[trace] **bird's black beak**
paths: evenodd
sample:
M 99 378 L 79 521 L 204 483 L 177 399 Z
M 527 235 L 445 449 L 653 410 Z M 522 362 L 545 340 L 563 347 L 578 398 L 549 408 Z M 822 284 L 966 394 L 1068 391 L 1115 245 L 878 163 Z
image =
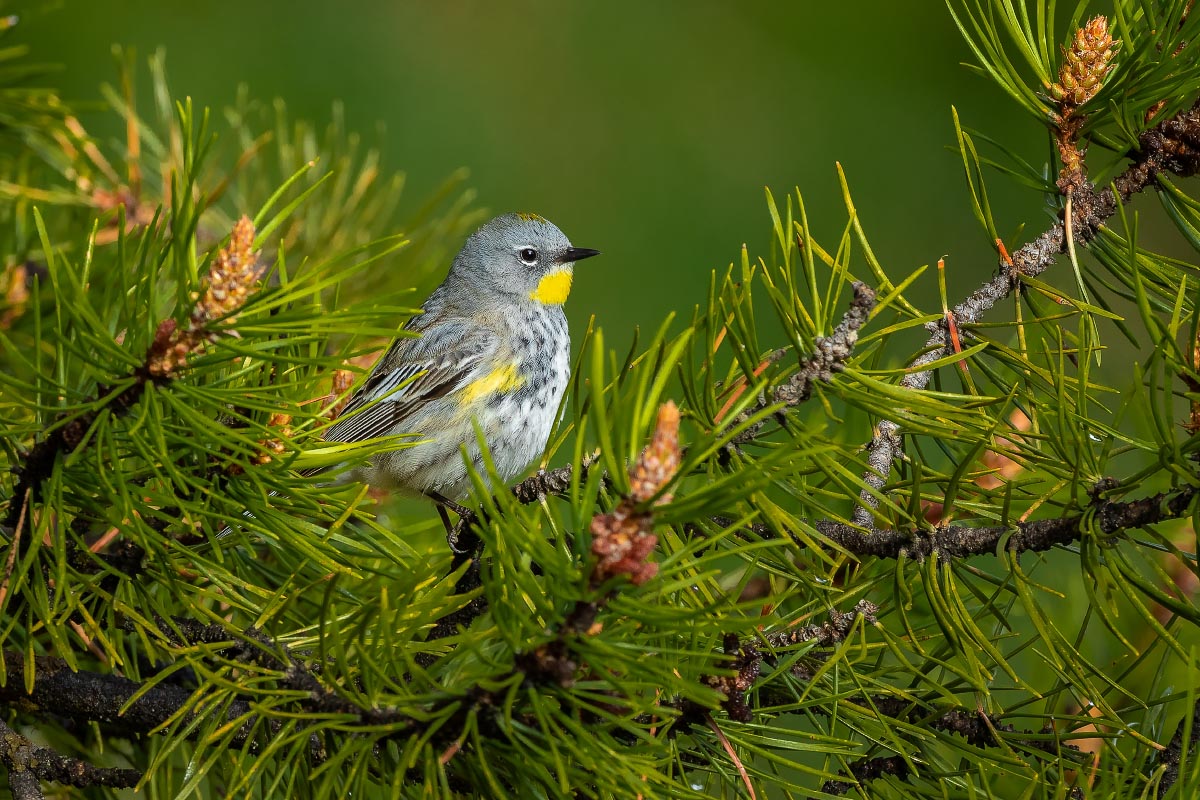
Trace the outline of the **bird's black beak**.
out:
M 600 251 L 594 249 L 570 247 L 565 252 L 558 260 L 559 263 L 572 263 L 601 254 Z

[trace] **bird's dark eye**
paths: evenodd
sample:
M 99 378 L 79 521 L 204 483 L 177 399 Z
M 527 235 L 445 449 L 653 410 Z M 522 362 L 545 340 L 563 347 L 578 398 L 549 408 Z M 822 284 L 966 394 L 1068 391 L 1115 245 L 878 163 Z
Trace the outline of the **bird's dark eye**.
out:
M 522 248 L 519 252 L 519 256 L 523 263 L 530 265 L 536 264 L 538 260 L 538 251 L 532 248 Z

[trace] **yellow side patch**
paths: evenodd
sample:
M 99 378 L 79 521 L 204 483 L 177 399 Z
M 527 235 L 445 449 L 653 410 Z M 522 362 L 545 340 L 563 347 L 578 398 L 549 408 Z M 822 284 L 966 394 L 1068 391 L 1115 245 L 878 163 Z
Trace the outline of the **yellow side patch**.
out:
M 495 369 L 484 377 L 475 380 L 465 386 L 463 390 L 463 405 L 468 408 L 474 403 L 494 393 L 500 393 L 513 391 L 524 385 L 525 379 L 514 364 L 510 364 Z
M 546 223 L 547 221 L 545 218 L 537 214 L 528 212 L 520 212 L 515 214 L 517 218 L 527 222 L 535 222 Z
M 530 293 L 530 299 L 546 304 L 555 305 L 561 305 L 567 300 L 572 286 L 573 272 L 566 270 L 559 270 L 548 273 L 541 278 L 535 290 Z

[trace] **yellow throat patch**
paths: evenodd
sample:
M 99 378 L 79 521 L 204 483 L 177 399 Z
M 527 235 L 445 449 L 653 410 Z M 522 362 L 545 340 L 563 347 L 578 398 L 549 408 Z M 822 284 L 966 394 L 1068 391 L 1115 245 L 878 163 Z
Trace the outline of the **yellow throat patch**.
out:
M 544 304 L 555 305 L 561 305 L 567 300 L 572 286 L 573 272 L 566 270 L 556 270 L 545 275 L 541 278 L 536 288 L 529 295 L 530 299 Z
M 518 370 L 515 364 L 509 364 L 495 369 L 483 377 L 477 379 L 463 387 L 462 406 L 467 409 L 476 402 L 494 393 L 500 393 L 513 391 L 524 385 L 525 379 Z

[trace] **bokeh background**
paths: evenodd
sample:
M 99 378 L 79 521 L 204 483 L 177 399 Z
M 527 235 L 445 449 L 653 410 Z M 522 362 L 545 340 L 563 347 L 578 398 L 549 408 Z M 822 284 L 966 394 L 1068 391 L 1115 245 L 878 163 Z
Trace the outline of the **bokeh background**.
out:
M 1048 157 L 1045 132 L 988 83 L 961 66 L 970 56 L 942 2 L 633 2 L 320 2 L 289 0 L 174 2 L 139 0 L 68 0 L 46 8 L 7 7 L 23 17 L 13 38 L 32 46 L 37 57 L 64 65 L 55 81 L 73 101 L 99 100 L 99 84 L 117 80 L 112 45 L 133 47 L 141 61 L 163 47 L 174 93 L 217 110 L 231 103 L 240 83 L 261 99 L 284 98 L 293 116 L 324 122 L 336 100 L 344 101 L 348 125 L 380 145 L 386 166 L 409 174 L 403 204 L 416 208 L 452 171 L 466 166 L 480 205 L 495 211 L 533 210 L 558 223 L 577 245 L 600 248 L 606 255 L 582 266 L 568 312 L 577 333 L 593 312 L 614 344 L 627 340 L 634 325 L 656 327 L 668 311 L 689 312 L 705 295 L 710 271 L 734 261 L 744 241 L 754 256 L 767 252 L 771 234 L 763 187 L 780 195 L 801 188 L 817 239 L 834 248 L 847 218 L 834 165 L 842 163 L 876 254 L 894 277 L 946 254 L 951 298 L 963 296 L 997 265 L 986 237 L 969 211 L 960 158 L 953 149 L 952 103 L 966 125 L 989 133 L 1035 164 Z M 1002 231 L 1047 225 L 1041 198 L 996 174 L 987 187 Z M 85 124 L 100 135 L 121 136 L 111 118 L 97 114 Z M 924 275 L 918 296 L 937 302 L 933 270 Z M 149 106 L 149 81 L 143 69 L 138 87 Z

